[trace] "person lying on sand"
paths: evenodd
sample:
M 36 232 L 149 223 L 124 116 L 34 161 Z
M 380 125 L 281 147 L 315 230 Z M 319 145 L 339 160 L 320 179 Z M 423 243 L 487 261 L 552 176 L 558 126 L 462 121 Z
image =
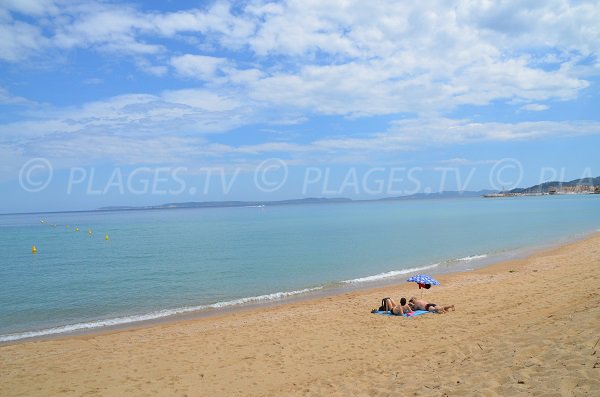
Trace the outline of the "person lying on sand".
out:
M 420 300 L 415 297 L 411 297 L 409 301 L 408 306 L 415 310 L 423 310 L 441 314 L 447 313 L 450 310 L 454 311 L 455 309 L 454 305 L 449 305 L 445 306 L 427 302 L 423 300 Z
M 402 297 L 400 301 L 400 305 L 396 304 L 396 302 L 390 297 L 382 299 L 382 304 L 378 310 L 380 311 L 388 311 L 394 315 L 402 315 L 412 313 L 413 311 L 407 303 L 406 298 Z M 371 311 L 373 312 L 377 311 L 375 308 Z

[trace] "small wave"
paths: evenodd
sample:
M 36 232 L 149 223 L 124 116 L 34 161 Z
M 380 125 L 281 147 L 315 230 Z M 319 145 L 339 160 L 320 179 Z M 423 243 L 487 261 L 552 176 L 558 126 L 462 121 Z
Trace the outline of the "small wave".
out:
M 139 315 L 135 315 L 73 324 L 40 330 L 19 333 L 0 335 L 0 342 L 8 342 L 31 338 L 68 333 L 83 330 L 122 325 L 151 320 L 197 311 L 209 309 L 216 309 L 257 302 L 273 301 L 296 295 L 304 294 L 322 289 L 324 287 L 315 287 L 300 290 L 285 292 L 281 292 L 251 297 L 242 298 L 224 302 L 219 302 L 212 304 L 161 310 Z
M 370 276 L 363 277 L 349 280 L 342 281 L 342 283 L 349 284 L 361 283 L 366 282 L 377 281 L 382 279 L 391 278 L 400 275 L 412 273 L 433 268 L 438 266 L 437 262 L 436 264 L 428 265 L 428 266 L 398 270 L 391 271 Z
M 205 306 L 208 308 L 220 308 L 244 304 L 255 302 L 277 300 L 296 295 L 304 294 L 322 289 L 324 287 L 316 287 L 312 288 L 308 288 L 300 290 L 287 292 L 278 292 L 270 294 L 252 297 L 242 298 L 230 301 L 217 303 Z
M 474 255 L 456 259 L 456 261 L 463 261 L 461 262 L 467 261 L 471 261 L 473 260 L 486 258 L 489 255 L 485 254 L 481 254 L 483 255 Z

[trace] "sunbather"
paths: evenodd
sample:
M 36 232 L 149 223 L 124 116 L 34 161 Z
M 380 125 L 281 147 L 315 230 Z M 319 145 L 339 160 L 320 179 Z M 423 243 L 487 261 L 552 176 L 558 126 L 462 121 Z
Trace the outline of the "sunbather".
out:
M 402 297 L 400 301 L 400 305 L 396 304 L 396 302 L 391 298 L 386 298 L 382 299 L 382 304 L 379 309 L 379 311 L 388 311 L 394 315 L 402 315 L 407 314 L 413 312 L 407 303 L 406 298 Z M 375 309 L 372 311 L 376 311 Z
M 448 305 L 444 306 L 442 305 L 438 305 L 434 303 L 430 303 L 426 301 L 417 299 L 416 297 L 412 297 L 409 301 L 408 305 L 414 310 L 423 310 L 441 314 L 446 313 L 450 310 L 455 310 L 454 305 Z

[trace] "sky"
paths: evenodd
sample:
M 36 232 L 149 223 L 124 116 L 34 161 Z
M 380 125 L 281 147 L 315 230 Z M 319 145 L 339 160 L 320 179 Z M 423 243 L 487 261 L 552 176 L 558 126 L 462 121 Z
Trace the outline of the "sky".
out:
M 192 201 L 275 200 L 309 197 L 342 197 L 368 199 L 453 190 L 510 189 L 552 180 L 567 180 L 600 175 L 600 1 L 335 1 L 296 0 L 276 1 L 128 1 L 0 0 L 0 213 L 75 210 L 124 205 L 139 206 Z

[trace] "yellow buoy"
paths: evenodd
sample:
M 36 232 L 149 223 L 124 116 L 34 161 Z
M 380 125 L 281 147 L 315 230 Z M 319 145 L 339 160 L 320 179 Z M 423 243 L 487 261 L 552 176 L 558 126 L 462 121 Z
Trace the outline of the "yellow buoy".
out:
M 69 228 L 69 225 L 66 225 L 66 228 Z
M 37 253 L 37 249 L 35 245 L 33 245 L 32 248 L 32 250 L 31 250 L 33 254 Z
M 107 233 L 105 236 L 105 240 L 108 241 L 109 239 L 109 237 Z
M 92 235 L 92 230 L 90 229 L 88 229 L 88 234 L 91 235 Z
M 75 229 L 76 232 L 79 232 L 79 228 L 77 226 Z

